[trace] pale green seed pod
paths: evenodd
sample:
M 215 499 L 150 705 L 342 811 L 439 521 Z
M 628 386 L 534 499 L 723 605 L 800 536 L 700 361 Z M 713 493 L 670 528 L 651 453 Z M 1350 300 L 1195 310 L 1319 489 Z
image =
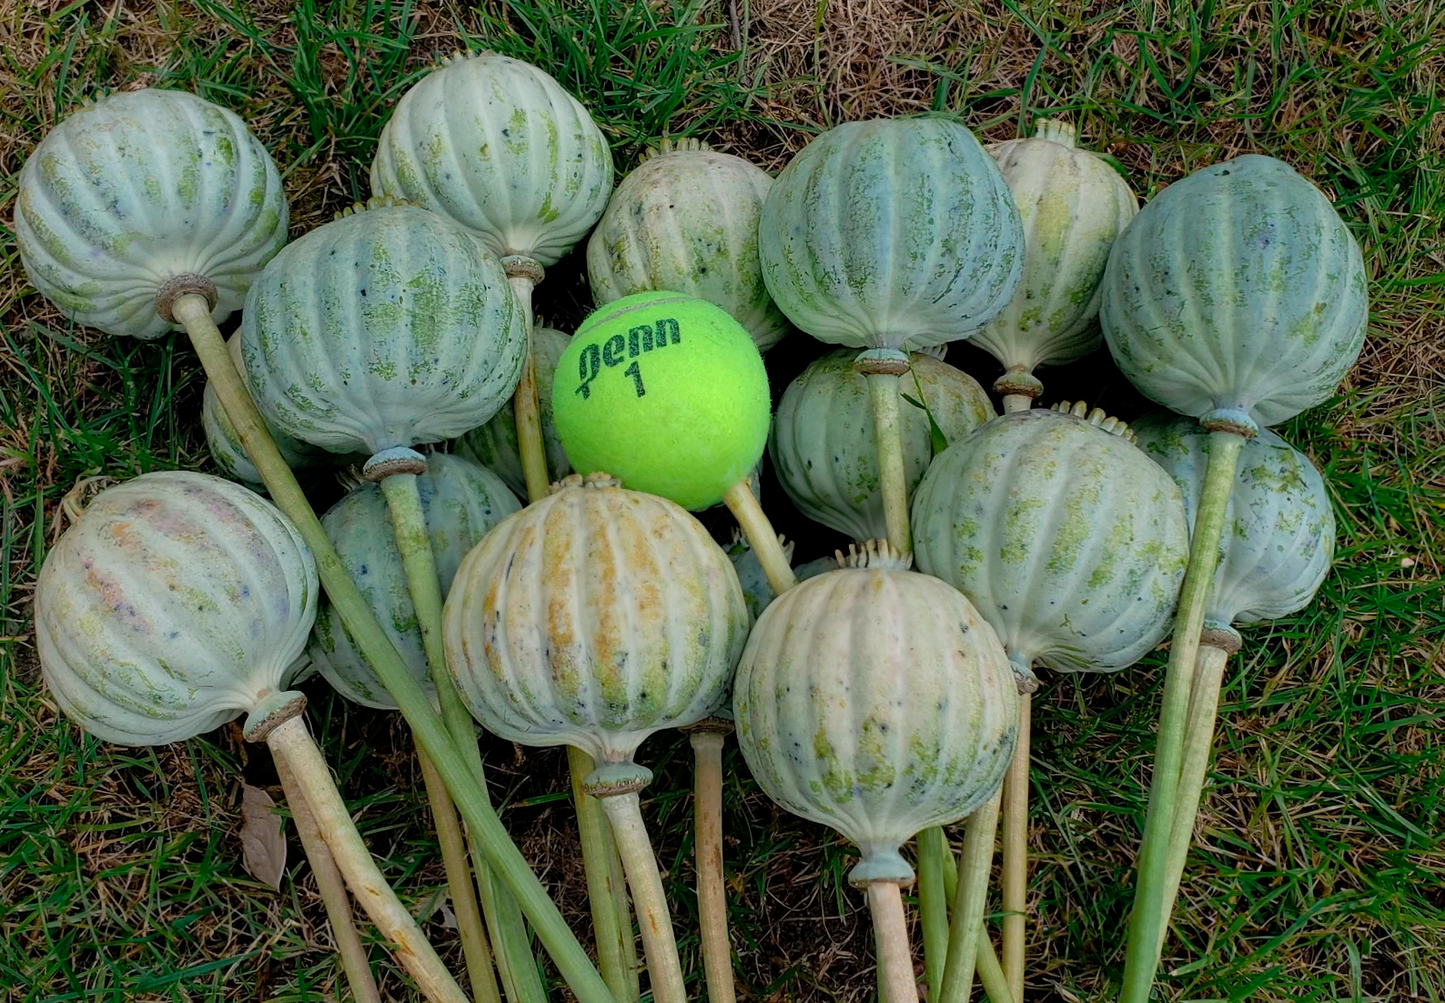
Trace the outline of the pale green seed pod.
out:
M 885 538 L 886 526 L 874 426 L 866 379 L 852 369 L 856 352 L 844 349 L 826 354 L 808 366 L 786 390 L 778 406 L 769 439 L 769 452 L 782 487 L 799 511 L 811 519 L 860 541 Z M 911 496 L 938 450 L 959 439 L 996 415 L 986 391 L 967 374 L 925 354 L 913 353 L 910 372 L 900 380 L 900 415 L 906 487 Z M 944 441 L 935 442 L 934 425 Z
M 1268 429 L 1245 441 L 1226 511 L 1219 566 L 1205 613 L 1206 626 L 1221 630 L 1283 617 L 1309 605 L 1329 570 L 1335 543 L 1335 519 L 1324 480 L 1308 458 Z M 1145 417 L 1134 424 L 1141 448 L 1175 479 L 1182 491 L 1187 517 L 1193 525 L 1209 453 L 1209 436 L 1195 420 L 1162 413 Z
M 908 571 L 907 562 L 884 544 L 872 544 L 846 568 L 830 571 L 801 583 L 774 600 L 757 621 L 739 667 L 732 701 L 738 741 L 753 777 L 771 798 L 792 813 L 836 829 L 860 848 L 862 858 L 849 874 L 850 882 L 911 881 L 914 872 L 898 852 L 901 844 L 926 827 L 958 821 L 983 805 L 1000 786 L 1014 749 L 1018 699 L 1008 660 L 992 628 L 959 592 L 936 578 Z
M 527 342 L 522 311 L 500 263 L 469 232 L 446 218 L 411 205 L 376 199 L 291 243 L 267 267 L 248 295 L 241 333 L 246 377 L 263 416 L 285 434 L 335 452 L 376 452 L 452 438 L 486 422 L 508 401 L 520 378 Z
M 60 709 L 80 726 L 105 741 L 126 745 L 160 745 L 196 737 L 248 712 L 255 722 L 299 695 L 286 692 L 316 614 L 319 586 L 314 559 L 295 528 L 271 503 L 241 486 L 205 473 L 170 471 L 143 475 L 109 488 L 95 497 L 48 555 L 37 582 L 35 605 L 36 638 L 43 676 Z
M 404 94 L 382 132 L 370 173 L 373 194 L 401 197 L 455 220 L 481 238 L 496 257 L 522 256 L 548 268 L 586 235 L 605 208 L 614 181 L 610 148 L 586 109 L 543 70 L 519 60 L 487 52 L 451 56 Z
M 1113 243 L 1138 210 L 1137 198 L 1118 172 L 1091 152 L 1075 147 L 1075 130 L 1064 122 L 1040 120 L 1036 136 L 988 145 L 987 149 L 997 161 L 1018 209 L 1023 227 L 1025 251 L 1022 280 L 1009 305 L 970 339 L 1002 362 L 1006 372 L 994 389 L 1002 393 L 1035 391 L 1034 368 L 1071 362 L 1096 350 L 1103 342 L 1097 319 L 1102 295 L 1100 285 Z
M 239 307 L 256 276 L 287 240 L 288 208 L 278 173 L 267 151 L 234 113 L 189 93 L 151 88 L 108 95 L 75 111 L 44 138 L 21 170 L 15 207 L 15 233 L 25 271 L 35 287 L 77 322 L 114 335 L 154 339 L 177 327 L 157 307 L 174 282 L 211 287 L 213 320 L 220 323 Z
M 645 154 L 642 163 L 620 182 L 587 246 L 588 277 L 598 306 L 641 291 L 672 291 L 700 298 L 723 308 L 747 329 L 761 352 L 775 345 L 792 327 L 770 297 L 762 276 L 758 245 L 758 222 L 771 179 L 765 171 L 738 157 L 712 150 L 705 144 L 692 140 L 664 140 Z
M 1111 671 L 1130 665 L 1163 640 L 1169 629 L 1189 552 L 1189 531 L 1179 487 L 1146 454 L 1122 434 L 1118 423 L 1080 405 L 1076 413 L 1035 409 L 1005 415 L 986 424 L 936 457 L 912 501 L 912 522 L 916 558 L 921 568 L 958 587 L 998 632 L 1024 690 L 1037 687 L 1031 668 L 1037 663 L 1058 671 Z
M 389 508 L 378 484 L 365 483 L 344 496 L 321 517 L 322 525 L 346 568 L 411 673 L 429 695 L 435 692 Z M 495 525 L 521 507 L 499 476 L 463 457 L 436 453 L 428 454 L 425 471 L 416 481 L 442 594 L 445 598 L 462 559 Z M 327 601 L 318 613 L 307 651 L 314 666 L 338 692 L 354 702 L 384 710 L 398 709 L 392 696 L 350 638 L 336 610 Z

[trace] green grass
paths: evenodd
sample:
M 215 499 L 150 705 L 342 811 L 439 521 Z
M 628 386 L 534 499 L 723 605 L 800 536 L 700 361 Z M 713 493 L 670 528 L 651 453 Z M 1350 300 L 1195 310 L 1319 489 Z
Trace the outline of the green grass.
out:
M 299 3 L 200 0 L 139 14 L 115 5 L 0 5 L 13 37 L 0 58 L 0 205 L 10 205 L 20 163 L 49 126 L 81 97 L 139 79 L 194 90 L 246 116 L 283 168 L 298 234 L 367 192 L 365 169 L 387 111 L 437 54 L 481 45 L 539 63 L 584 101 L 607 133 L 622 171 L 659 135 L 698 135 L 773 168 L 839 115 L 943 110 L 997 140 L 1042 110 L 1068 115 L 1090 145 L 1114 155 L 1146 197 L 1196 167 L 1241 151 L 1282 156 L 1328 189 L 1367 251 L 1373 308 L 1370 342 L 1340 397 L 1281 430 L 1326 472 L 1340 521 L 1337 566 L 1309 611 L 1247 634 L 1226 678 L 1218 758 L 1168 947 L 1162 999 L 1285 1001 L 1445 999 L 1445 847 L 1441 843 L 1445 614 L 1445 238 L 1444 10 L 1432 4 L 1211 2 L 1200 6 L 967 3 L 859 20 L 860 3 L 737 2 L 743 52 L 733 52 L 727 3 Z M 33 576 L 59 529 L 58 501 L 81 477 L 209 465 L 197 422 L 203 377 L 183 341 L 115 341 L 69 325 L 24 285 L 5 209 L 0 248 L 10 280 L 0 288 L 0 985 L 14 1000 L 314 999 L 338 986 L 318 898 L 304 864 L 273 894 L 239 868 L 239 782 L 275 784 L 265 750 L 246 748 L 232 731 L 158 750 L 119 750 L 93 741 L 59 718 L 39 683 L 26 619 Z M 1105 1000 L 1122 969 L 1121 943 L 1145 801 L 1162 657 L 1117 676 L 1048 680 L 1036 703 L 1032 1000 Z M 854 852 L 835 837 L 771 807 L 730 746 L 725 823 L 739 978 L 752 999 L 867 999 L 873 984 L 865 908 L 843 879 Z M 436 909 L 443 883 L 405 730 L 390 716 L 348 707 L 310 683 L 314 725 L 370 844 L 449 960 L 460 956 Z M 561 756 L 491 744 L 485 751 L 503 816 L 571 919 L 585 911 Z M 662 736 L 644 750 L 659 774 L 647 803 L 689 970 L 696 973 L 686 741 Z M 1128 419 L 1143 406 L 1104 358 L 1044 374 L 1051 398 L 1083 395 Z M 539 311 L 566 326 L 584 313 L 588 297 L 575 254 L 538 289 Z M 764 501 L 807 560 L 837 542 L 797 518 L 774 485 Z M 777 390 L 819 349 L 794 341 L 769 355 Z M 984 354 L 960 345 L 950 358 L 987 384 L 996 372 Z M 875 44 L 906 24 L 916 44 L 890 55 Z M 376 947 L 384 988 L 402 996 L 402 975 Z

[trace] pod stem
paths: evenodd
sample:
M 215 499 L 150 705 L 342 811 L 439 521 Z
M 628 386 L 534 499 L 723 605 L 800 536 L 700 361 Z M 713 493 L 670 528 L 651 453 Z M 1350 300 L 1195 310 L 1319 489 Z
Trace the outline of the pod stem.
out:
M 1189 560 L 1181 590 L 1166 673 L 1148 810 L 1138 862 L 1138 879 L 1128 932 L 1121 1003 L 1148 1003 L 1161 951 L 1162 939 L 1168 917 L 1165 903 L 1171 834 L 1181 797 L 1181 769 L 1185 729 L 1206 603 L 1214 581 L 1227 508 L 1244 439 L 1234 432 L 1211 430 L 1208 441 L 1208 459 L 1193 530 Z
M 547 495 L 549 480 L 536 380 L 535 345 L 532 298 L 535 281 L 531 274 L 509 274 L 509 282 L 516 297 L 522 307 L 527 333 L 528 345 L 521 377 L 513 398 L 513 407 L 519 452 L 529 499 L 535 501 Z
M 870 372 L 866 374 L 873 419 L 888 542 L 901 553 L 912 552 L 907 487 L 903 455 L 902 432 L 899 403 L 899 374 L 888 372 Z
M 779 595 L 796 585 L 797 581 L 782 545 L 770 522 L 758 503 L 747 482 L 743 480 L 729 489 L 723 496 L 723 502 L 731 511 L 757 557 L 766 577 L 775 594 Z
M 981 925 L 976 956 L 976 967 L 979 980 L 992 1003 L 1019 1003 L 1012 991 L 998 957 L 994 950 L 986 925 Z
M 494 972 L 492 955 L 488 945 L 460 824 L 455 807 L 432 763 L 425 753 L 418 748 L 417 754 L 440 848 L 450 896 L 474 1001 L 478 1003 L 500 1003 L 501 998 Z
M 609 824 L 599 800 L 583 791 L 583 779 L 595 769 L 594 759 L 584 751 L 567 746 L 568 761 L 590 907 L 602 976 L 619 1003 L 633 1003 L 640 998 L 639 967 L 624 874 Z
M 897 882 L 878 880 L 867 883 L 867 895 L 874 926 L 880 990 L 884 1003 L 917 1003 L 919 997 L 900 886 Z
M 734 1003 L 735 992 L 726 902 L 723 855 L 721 807 L 722 797 L 722 754 L 726 734 L 717 730 L 695 730 L 690 733 L 690 741 L 695 754 L 695 861 L 701 942 L 709 1003 Z
M 1192 840 L 1194 826 L 1213 744 L 1214 729 L 1222 681 L 1229 654 L 1226 649 L 1205 643 L 1200 646 L 1196 661 L 1180 776 L 1180 798 L 1171 828 L 1165 889 L 1161 909 L 1166 916 L 1171 912 L 1178 890 Z M 1161 954 L 1168 924 L 1162 924 L 1159 935 L 1159 949 Z
M 1003 913 L 1001 924 L 1003 964 L 1012 996 L 1020 1002 L 1023 998 L 1027 917 L 1028 851 L 1027 846 L 1030 788 L 1031 693 L 1019 693 L 1016 747 L 1003 783 L 1002 820 L 1001 903 Z
M 421 931 L 416 922 L 386 882 L 366 848 L 334 784 L 328 767 L 298 714 L 278 725 L 264 738 L 275 757 L 284 762 L 326 840 L 334 860 L 360 903 L 378 929 L 393 942 L 393 953 L 411 975 L 426 998 L 434 1003 L 466 1003 L 467 999 Z
M 945 872 L 953 863 L 952 853 L 942 827 L 934 826 L 920 832 L 917 837 L 918 857 L 918 895 L 925 963 L 925 979 L 930 995 L 936 995 L 943 982 L 947 956 L 949 928 L 948 917 L 949 902 L 946 896 Z
M 613 1003 L 611 994 L 557 908 L 508 835 L 446 731 L 440 717 L 383 630 L 369 604 L 353 582 L 292 473 L 277 450 L 210 315 L 210 305 L 202 294 L 185 294 L 171 304 L 172 316 L 184 327 L 237 435 L 277 506 L 290 518 L 315 558 L 320 579 L 347 632 L 394 699 L 420 745 L 431 758 L 486 859 L 515 896 L 563 977 L 581 1003 Z
M 641 813 L 638 792 L 606 794 L 600 799 L 614 835 L 638 917 L 649 974 L 652 997 L 656 1003 L 688 1003 L 671 920 L 656 860 Z
M 355 1003 L 380 1003 L 380 995 L 369 965 L 368 956 L 356 927 L 343 877 L 322 834 L 306 799 L 285 761 L 276 757 L 275 765 L 294 821 L 324 904 L 344 971 Z
M 978 950 L 978 940 L 982 932 L 1002 792 L 997 792 L 968 819 L 958 866 L 958 882 L 951 923 L 947 967 L 941 990 L 935 998 L 942 1003 L 967 1003 L 971 993 Z
M 473 720 L 462 702 L 446 665 L 442 631 L 443 598 L 415 473 L 400 472 L 381 477 L 380 488 L 386 499 L 443 722 L 476 788 L 486 799 L 487 788 Z M 495 947 L 496 962 L 509 1000 L 544 1003 L 546 997 L 528 941 L 524 921 L 513 897 L 494 887 L 483 856 L 476 854 L 478 878 Z M 462 925 L 462 912 L 456 913 L 473 986 L 491 981 L 490 964 L 483 968 L 481 917 L 477 914 L 473 930 Z M 459 835 L 452 850 L 462 856 L 447 863 L 449 883 L 454 870 L 459 883 L 451 887 L 453 896 L 472 893 L 472 883 Z M 448 845 L 442 844 L 444 861 Z M 455 807 L 448 812 L 455 820 Z

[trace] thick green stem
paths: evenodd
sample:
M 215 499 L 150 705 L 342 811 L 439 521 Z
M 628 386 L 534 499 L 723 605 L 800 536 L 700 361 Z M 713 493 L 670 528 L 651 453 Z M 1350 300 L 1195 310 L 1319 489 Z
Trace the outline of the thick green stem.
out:
M 757 557 L 767 579 L 775 594 L 779 595 L 796 585 L 797 581 L 779 538 L 745 480 L 729 488 L 722 500 L 732 513 Z
M 708 991 L 709 1003 L 734 1003 L 735 992 L 726 904 L 721 812 L 723 732 L 715 730 L 698 730 L 690 733 L 690 741 L 695 753 L 695 862 L 700 925 L 700 938 Z
M 488 946 L 461 827 L 454 805 L 433 765 L 424 752 L 418 749 L 417 753 L 446 875 L 453 910 L 474 1000 L 478 1003 L 500 1003 L 501 998 L 493 968 L 492 954 Z
M 212 319 L 206 298 L 196 293 L 179 297 L 172 306 L 172 314 L 185 328 L 222 405 L 276 505 L 289 517 L 314 555 L 321 581 L 347 632 L 394 698 L 420 745 L 433 760 L 462 816 L 483 848 L 487 861 L 514 895 L 580 1003 L 612 1003 L 612 995 L 556 907 L 508 835 L 446 731 L 440 718 L 383 630 L 340 559 L 295 478 L 277 450 Z
M 1031 693 L 1019 693 L 1017 737 L 1013 758 L 1003 784 L 1002 824 L 1001 901 L 1003 916 L 1001 924 L 1003 964 L 1012 996 L 1019 1001 L 1023 1000 L 1028 876 L 1027 851 L 1030 781 Z
M 1033 398 L 1024 394 L 1005 394 L 1002 399 L 1004 413 L 1009 414 L 1029 410 L 1032 406 Z
M 602 977 L 619 1003 L 633 1003 L 640 998 L 640 976 L 631 913 L 620 859 L 600 801 L 583 791 L 583 779 L 595 769 L 594 760 L 585 752 L 568 745 L 568 759 L 586 880 Z
M 1192 840 L 1194 826 L 1213 745 L 1214 730 L 1223 675 L 1229 654 L 1225 649 L 1209 644 L 1202 644 L 1199 649 L 1191 694 L 1180 780 L 1180 796 L 1171 830 L 1164 897 L 1160 909 L 1165 916 L 1170 915 L 1176 897 Z M 1160 925 L 1159 948 L 1161 955 L 1168 923 Z
M 874 927 L 880 990 L 882 1003 L 917 1003 L 919 996 L 901 893 L 898 883 L 889 881 L 872 881 L 867 884 L 867 894 Z
M 484 799 L 487 795 L 486 782 L 476 738 L 475 723 L 463 704 L 446 667 L 442 630 L 443 598 L 415 473 L 396 473 L 382 478 L 380 486 L 392 517 L 393 528 L 443 720 L 445 726 Z M 495 947 L 496 962 L 509 999 L 521 1003 L 544 1003 L 546 997 L 529 944 L 523 918 L 513 897 L 494 886 L 483 856 L 476 854 L 478 879 Z M 472 935 L 461 924 L 461 913 L 457 914 L 464 945 L 471 936 L 474 950 L 482 936 L 480 925 Z M 471 892 L 471 880 L 464 858 L 459 862 L 459 878 L 465 876 L 465 891 Z M 471 972 L 474 984 L 478 981 L 478 971 Z M 474 959 L 468 954 L 469 971 Z
M 976 962 L 978 978 L 992 1003 L 1017 1003 L 994 948 L 986 925 L 980 927 Z
M 363 843 L 331 777 L 330 771 L 299 715 L 276 726 L 265 739 L 272 752 L 288 768 L 327 843 L 334 860 L 357 899 L 381 932 L 393 942 L 392 952 L 413 977 L 424 996 L 435 1003 L 466 1003 L 467 997 L 448 972 L 414 920 L 387 883 Z
M 653 850 L 642 818 L 638 793 L 633 792 L 606 795 L 601 798 L 621 858 L 640 926 L 653 1000 L 657 1003 L 688 1003 L 671 920 Z
M 948 901 L 946 897 L 944 872 L 952 862 L 952 853 L 942 827 L 933 826 L 918 833 L 918 897 L 924 947 L 925 979 L 930 995 L 936 995 L 943 983 L 948 947 Z
M 987 891 L 994 850 L 1001 796 L 999 791 L 967 820 L 958 869 L 957 895 L 953 910 L 948 951 L 948 963 L 941 991 L 933 998 L 943 1003 L 966 1003 L 971 994 L 978 949 L 978 939 L 983 932 L 983 920 L 987 903 Z
M 867 380 L 873 419 L 888 542 L 900 553 L 911 552 L 907 486 L 902 443 L 902 429 L 899 405 L 899 376 L 891 373 L 868 373 Z
M 549 479 L 536 382 L 535 343 L 532 303 L 534 280 L 530 274 L 513 274 L 508 277 L 514 293 L 523 308 L 528 338 L 528 348 L 521 377 L 513 398 L 514 416 L 520 457 L 529 499 L 535 501 L 547 495 Z
M 1121 1003 L 1148 1003 L 1160 954 L 1161 932 L 1169 919 L 1163 909 L 1171 834 L 1179 801 L 1184 730 L 1205 608 L 1217 567 L 1226 511 L 1244 438 L 1229 431 L 1210 431 L 1208 461 L 1193 530 L 1190 555 L 1181 592 L 1167 668 L 1147 818 L 1138 861 L 1138 879 L 1128 933 Z
M 369 965 L 367 953 L 356 928 L 343 877 L 319 828 L 307 801 L 286 763 L 277 757 L 274 761 L 293 818 L 323 901 L 354 1003 L 380 1003 L 380 995 Z

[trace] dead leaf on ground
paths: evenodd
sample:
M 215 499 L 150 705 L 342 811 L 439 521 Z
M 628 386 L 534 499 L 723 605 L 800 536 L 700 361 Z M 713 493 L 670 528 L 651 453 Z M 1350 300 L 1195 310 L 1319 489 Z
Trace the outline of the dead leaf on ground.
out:
M 283 818 L 275 810 L 275 803 L 269 794 L 261 788 L 245 783 L 243 790 L 241 813 L 243 823 L 240 833 L 243 851 L 243 866 L 250 875 L 279 891 L 286 864 L 286 843 Z

